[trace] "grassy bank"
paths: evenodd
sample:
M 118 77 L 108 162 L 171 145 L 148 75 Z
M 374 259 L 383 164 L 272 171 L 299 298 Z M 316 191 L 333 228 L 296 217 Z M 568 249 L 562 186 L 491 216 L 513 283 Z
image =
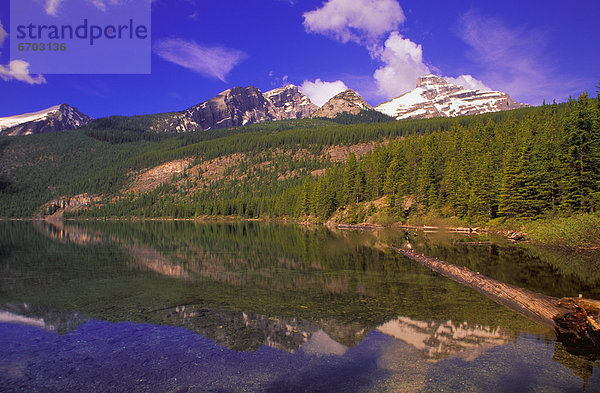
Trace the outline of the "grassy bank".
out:
M 600 215 L 596 214 L 580 214 L 567 217 L 558 217 L 536 220 L 525 225 L 526 231 L 530 239 L 543 244 L 555 247 L 574 249 L 600 249 Z
M 523 238 L 545 246 L 573 250 L 600 250 L 600 214 L 591 214 L 581 213 L 568 216 L 557 216 L 534 219 L 513 218 L 507 219 L 503 217 L 490 220 L 467 220 L 454 217 L 450 217 L 434 212 L 417 210 L 406 217 L 398 217 L 391 214 L 391 210 L 386 198 L 372 202 L 364 202 L 350 205 L 348 208 L 340 209 L 327 221 L 327 225 L 380 225 L 386 227 L 401 225 L 420 227 L 428 226 L 444 228 L 478 228 L 484 231 L 492 231 L 519 239 Z M 313 216 L 315 223 L 320 221 Z

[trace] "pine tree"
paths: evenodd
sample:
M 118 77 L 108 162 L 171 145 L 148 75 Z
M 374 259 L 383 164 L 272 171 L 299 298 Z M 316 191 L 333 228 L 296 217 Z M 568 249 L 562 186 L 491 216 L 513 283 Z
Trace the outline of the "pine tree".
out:
M 597 204 L 597 194 L 599 190 L 600 174 L 600 133 L 597 112 L 587 94 L 582 94 L 576 102 L 570 101 L 571 110 L 564 123 L 565 139 L 563 149 L 564 174 L 562 180 L 563 194 L 562 207 L 567 210 L 582 211 L 595 211 Z
M 440 171 L 441 164 L 438 159 L 438 154 L 436 142 L 433 135 L 428 135 L 424 140 L 421 152 L 421 165 L 419 170 L 417 191 L 419 195 L 419 199 L 424 203 L 426 207 L 431 208 L 438 206 Z
M 504 168 L 501 189 L 499 199 L 499 213 L 506 217 L 515 217 L 519 215 L 520 211 L 519 190 L 518 192 L 519 183 L 518 179 L 520 174 L 519 168 L 517 166 L 517 154 L 516 149 L 513 147 L 506 151 L 504 163 Z
M 354 203 L 356 201 L 356 197 L 355 193 L 356 189 L 356 183 L 358 171 L 358 163 L 355 154 L 351 153 L 346 162 L 345 167 L 343 179 L 343 196 L 342 196 L 344 204 Z

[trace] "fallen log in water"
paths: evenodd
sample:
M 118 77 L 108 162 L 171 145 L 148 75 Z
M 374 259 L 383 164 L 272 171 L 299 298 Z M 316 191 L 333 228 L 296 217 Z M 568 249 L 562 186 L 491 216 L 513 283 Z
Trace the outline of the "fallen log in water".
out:
M 383 226 L 372 224 L 353 225 L 345 224 L 338 224 L 334 227 L 336 227 L 339 229 L 345 229 L 362 230 L 366 230 L 381 229 L 385 228 Z
M 495 301 L 537 322 L 554 329 L 560 341 L 564 343 L 570 351 L 582 353 L 600 353 L 600 301 L 577 298 L 567 298 L 559 299 L 531 291 L 501 282 L 472 271 L 465 267 L 460 267 L 444 261 L 426 256 L 410 250 L 400 249 L 392 246 L 392 249 L 405 256 L 416 261 L 448 278 L 481 292 Z

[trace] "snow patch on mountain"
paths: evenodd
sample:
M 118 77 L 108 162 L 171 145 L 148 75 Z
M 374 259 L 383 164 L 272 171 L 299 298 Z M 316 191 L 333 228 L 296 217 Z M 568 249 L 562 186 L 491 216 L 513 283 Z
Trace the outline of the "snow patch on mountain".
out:
M 57 105 L 52 107 L 36 112 L 22 114 L 8 117 L 4 117 L 0 118 L 0 131 L 10 128 L 14 127 L 21 124 L 34 121 L 38 121 L 46 118 L 50 113 L 58 111 L 61 105 Z
M 235 87 L 224 91 L 207 101 L 176 114 L 165 123 L 161 122 L 152 128 L 162 131 L 171 132 L 183 132 L 199 130 L 208 130 L 241 126 L 270 121 L 307 118 L 319 108 L 294 85 L 288 85 L 263 93 L 257 87 Z
M 36 112 L 0 118 L 0 135 L 6 135 L 10 136 L 35 134 L 49 132 L 55 132 L 77 128 L 85 125 L 90 122 L 92 118 L 80 112 L 76 109 L 66 104 L 61 104 Z
M 438 76 L 431 74 L 419 78 L 415 89 L 389 101 L 378 105 L 374 109 L 397 119 L 408 119 L 442 117 L 452 117 L 515 109 L 528 106 L 529 105 L 517 103 L 511 99 L 509 95 L 500 91 L 485 91 L 469 89 L 453 84 Z

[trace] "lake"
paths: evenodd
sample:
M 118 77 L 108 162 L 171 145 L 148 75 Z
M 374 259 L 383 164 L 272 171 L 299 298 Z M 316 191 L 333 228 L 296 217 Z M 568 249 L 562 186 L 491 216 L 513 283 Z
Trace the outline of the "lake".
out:
M 582 295 L 600 300 L 600 257 L 593 255 L 573 255 L 485 236 L 395 230 L 357 231 L 252 222 L 216 223 L 142 221 L 138 222 L 82 222 L 76 223 L 0 222 L 0 392 L 504 392 L 600 392 L 597 357 L 571 355 L 549 330 L 494 302 L 479 293 L 447 279 L 388 248 L 410 244 L 418 252 L 466 267 L 499 280 L 555 297 Z

